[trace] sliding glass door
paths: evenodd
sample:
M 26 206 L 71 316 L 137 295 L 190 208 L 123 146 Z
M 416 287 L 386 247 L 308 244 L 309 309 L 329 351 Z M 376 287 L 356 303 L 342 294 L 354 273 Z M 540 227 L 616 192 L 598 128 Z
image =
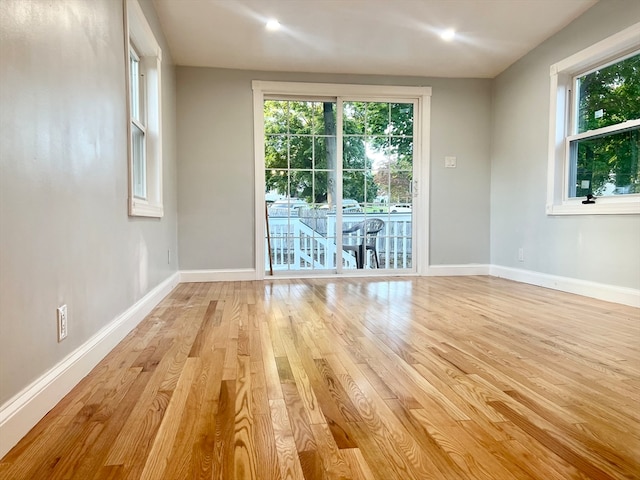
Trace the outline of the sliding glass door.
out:
M 318 97 L 284 95 L 266 95 L 261 99 L 263 147 L 262 167 L 264 174 L 264 226 L 263 237 L 265 272 L 275 275 L 344 273 L 385 274 L 417 271 L 414 251 L 416 227 L 415 209 L 416 189 L 416 143 L 418 98 L 389 98 L 383 100 L 344 96 Z

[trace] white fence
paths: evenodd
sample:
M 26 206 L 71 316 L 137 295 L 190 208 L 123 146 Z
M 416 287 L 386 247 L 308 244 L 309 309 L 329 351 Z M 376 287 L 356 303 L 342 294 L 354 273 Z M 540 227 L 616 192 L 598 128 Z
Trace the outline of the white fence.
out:
M 335 270 L 339 255 L 344 269 L 357 269 L 355 256 L 350 252 L 336 246 L 336 223 L 335 214 L 315 210 L 301 211 L 299 216 L 275 216 L 270 212 L 269 225 L 272 264 L 274 270 Z M 384 228 L 375 236 L 375 251 L 378 257 L 380 268 L 403 269 L 412 268 L 412 213 L 345 213 L 343 217 L 343 230 L 347 230 L 356 224 L 371 218 L 379 218 L 385 222 Z M 358 245 L 362 243 L 362 231 L 342 235 L 344 245 Z M 367 251 L 364 268 L 370 268 L 376 265 L 372 259 L 373 251 Z M 269 268 L 269 258 L 265 257 L 265 267 Z M 265 251 L 269 254 L 268 245 L 265 237 Z

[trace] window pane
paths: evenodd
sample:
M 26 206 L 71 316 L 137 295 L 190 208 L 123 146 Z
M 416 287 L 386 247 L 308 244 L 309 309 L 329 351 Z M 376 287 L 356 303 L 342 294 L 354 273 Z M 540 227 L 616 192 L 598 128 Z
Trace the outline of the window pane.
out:
M 264 124 L 265 134 L 286 133 L 288 132 L 289 101 L 278 101 L 266 100 L 264 103 Z
M 144 132 L 132 122 L 131 133 L 132 131 L 132 144 L 133 176 L 132 180 L 133 186 L 133 193 L 136 198 L 145 199 L 147 198 L 146 178 L 146 171 L 145 148 L 144 149 L 145 137 Z
M 391 123 L 390 134 L 396 136 L 413 136 L 413 104 L 409 103 L 404 103 L 400 104 L 391 104 Z
M 578 102 L 577 134 L 583 132 L 616 124 L 629 120 L 640 118 L 640 54 L 636 54 L 617 63 L 577 78 Z
M 638 159 L 640 147 L 640 129 L 634 129 L 596 138 L 578 140 L 571 143 L 571 155 L 572 161 L 569 193 L 569 197 L 581 197 L 591 193 L 597 196 L 605 196 L 640 193 L 640 169 Z
M 314 112 L 314 102 L 294 101 L 296 102 L 289 102 L 289 133 L 294 134 L 311 134 Z
M 391 164 L 398 170 L 413 170 L 413 139 L 410 137 L 403 137 L 399 138 L 393 137 L 391 140 Z
M 356 136 L 345 136 L 343 142 L 343 169 L 364 169 L 366 166 L 366 150 L 364 137 Z
M 316 135 L 326 135 L 331 136 L 336 135 L 336 102 L 315 102 L 313 108 L 313 113 L 314 117 L 313 124 L 313 133 Z
M 331 137 L 314 137 L 314 167 L 317 169 L 327 169 L 336 170 L 337 155 L 336 136 Z
M 390 179 L 391 192 L 390 199 L 390 204 L 396 208 L 390 207 L 390 211 L 393 213 L 398 212 L 410 212 L 413 198 L 412 191 L 412 187 L 409 172 L 391 172 Z
M 288 137 L 285 135 L 271 135 L 265 137 L 265 166 L 270 169 L 284 169 L 288 168 Z
M 345 171 L 343 175 L 343 202 L 345 206 L 349 203 L 345 200 L 355 200 L 359 205 L 356 206 L 352 201 L 350 206 L 362 207 L 367 203 L 373 203 L 377 195 L 378 188 L 374 180 L 374 177 L 371 171 Z
M 362 102 L 344 102 L 343 114 L 344 134 L 365 134 L 365 120 L 366 104 Z
M 366 137 L 365 143 L 366 153 L 366 159 L 365 168 L 376 170 L 389 164 L 389 156 L 391 155 L 389 136 L 374 136 L 372 137 Z
M 389 134 L 390 130 L 389 126 L 390 116 L 389 103 L 367 102 L 366 119 L 366 133 L 370 135 L 384 135 Z
M 294 170 L 290 172 L 290 190 L 291 196 L 299 198 L 309 203 L 313 203 L 313 170 Z
M 289 139 L 289 164 L 291 169 L 309 169 L 313 167 L 313 146 L 312 137 L 308 136 L 295 136 L 291 135 Z
M 387 165 L 383 165 L 382 167 L 376 170 L 374 174 L 374 181 L 377 187 L 377 194 L 374 202 L 385 205 L 388 205 L 390 198 L 391 185 L 390 182 L 390 170 Z M 384 208 L 383 211 L 387 211 Z
M 130 49 L 130 91 L 131 113 L 131 117 L 136 120 L 140 121 L 140 102 L 139 61 L 138 57 L 134 51 Z
M 313 196 L 312 194 L 313 202 L 318 206 L 322 206 L 327 204 L 328 200 L 328 181 L 330 172 L 326 171 L 314 171 L 313 184 Z

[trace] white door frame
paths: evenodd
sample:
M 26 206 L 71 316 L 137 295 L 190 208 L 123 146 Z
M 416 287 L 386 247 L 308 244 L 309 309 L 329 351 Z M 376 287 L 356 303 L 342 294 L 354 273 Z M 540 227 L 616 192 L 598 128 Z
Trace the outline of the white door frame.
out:
M 279 95 L 291 97 L 336 97 L 341 105 L 340 98 L 360 99 L 368 101 L 409 100 L 417 101 L 418 108 L 414 115 L 415 130 L 418 134 L 417 141 L 414 145 L 414 168 L 415 176 L 418 180 L 414 182 L 414 207 L 413 214 L 415 229 L 414 251 L 416 255 L 415 263 L 417 276 L 427 274 L 429 262 L 429 239 L 428 235 L 429 217 L 430 113 L 431 87 L 386 86 L 382 85 L 333 84 L 265 81 L 254 80 L 252 84 L 253 94 L 254 126 L 255 188 L 255 258 L 256 279 L 265 279 L 265 212 L 264 123 L 264 97 L 271 95 Z M 349 275 L 371 275 L 372 272 L 363 271 L 353 272 L 349 271 Z M 298 276 L 307 276 L 307 272 L 299 272 Z M 345 270 L 339 276 L 345 276 Z M 338 207 L 337 214 L 341 213 Z M 336 146 L 341 150 L 341 145 Z

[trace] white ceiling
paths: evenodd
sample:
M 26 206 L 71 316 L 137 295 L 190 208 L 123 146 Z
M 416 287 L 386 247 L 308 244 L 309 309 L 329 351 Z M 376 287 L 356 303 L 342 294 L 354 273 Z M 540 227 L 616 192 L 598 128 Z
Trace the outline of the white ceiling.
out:
M 492 78 L 595 4 L 599 0 L 153 0 L 176 64 L 181 65 L 276 71 Z M 445 42 L 438 36 L 442 29 L 456 28 L 457 36 L 453 42 Z M 276 33 L 265 30 L 265 20 L 276 17 L 283 27 Z

